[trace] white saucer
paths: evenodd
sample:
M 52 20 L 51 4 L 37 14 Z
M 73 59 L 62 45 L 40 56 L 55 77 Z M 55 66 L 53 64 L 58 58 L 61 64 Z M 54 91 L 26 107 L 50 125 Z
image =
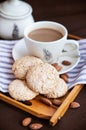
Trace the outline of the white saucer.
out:
M 59 70 L 59 74 L 65 73 L 69 71 L 75 67 L 78 63 L 80 59 L 80 53 L 78 49 L 77 51 L 74 47 L 73 49 L 73 46 L 70 45 L 69 47 L 69 44 L 67 48 L 67 45 L 64 49 L 64 51 L 60 56 L 58 60 L 58 63 L 56 60 L 57 63 L 62 66 L 62 68 L 60 72 Z M 22 39 L 18 41 L 14 47 L 12 51 L 12 55 L 14 59 L 15 60 L 24 56 L 29 55 L 29 51 L 28 53 L 24 40 L 25 39 Z M 66 66 L 62 64 L 63 59 L 64 60 L 66 60 L 71 62 L 71 65 Z M 74 49 L 76 50 L 73 50 Z M 66 51 L 68 52 L 65 52 Z
M 12 53 L 12 57 L 13 55 L 14 60 L 18 60 L 17 59 L 22 57 L 28 55 L 28 52 L 25 44 L 24 39 L 22 39 L 18 41 L 13 48 Z

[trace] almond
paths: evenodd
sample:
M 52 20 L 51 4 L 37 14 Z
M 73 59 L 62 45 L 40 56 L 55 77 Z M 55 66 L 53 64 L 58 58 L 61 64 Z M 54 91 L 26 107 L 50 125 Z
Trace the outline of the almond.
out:
M 30 124 L 29 127 L 29 128 L 33 130 L 37 130 L 43 127 L 44 126 L 40 123 L 32 123 L 34 124 Z
M 81 105 L 77 102 L 73 102 L 70 104 L 70 108 L 79 108 L 80 106 Z
M 27 126 L 31 123 L 32 119 L 31 117 L 29 117 L 25 118 L 22 122 L 22 126 Z
M 66 66 L 71 65 L 71 62 L 66 60 L 65 60 L 61 62 L 63 63 L 62 64 Z
M 53 99 L 52 102 L 54 105 L 59 106 L 63 103 L 62 102 L 60 99 Z
M 50 101 L 49 99 L 44 97 L 40 97 L 40 101 L 44 103 L 49 106 L 53 106 L 52 105 L 51 99 Z
M 64 74 L 61 74 L 60 76 L 67 84 L 68 82 L 68 76 L 65 72 Z
M 54 63 L 51 65 L 55 67 L 57 71 L 60 71 L 62 68 L 63 67 L 57 64 L 59 63 Z

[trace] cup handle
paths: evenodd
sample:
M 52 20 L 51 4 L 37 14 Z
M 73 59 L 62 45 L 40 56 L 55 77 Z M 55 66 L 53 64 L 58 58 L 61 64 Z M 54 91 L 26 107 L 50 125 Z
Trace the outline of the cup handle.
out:
M 73 51 L 78 50 L 79 50 L 79 45 L 78 41 L 70 39 L 67 39 L 64 46 L 63 50 L 64 52 L 68 52 L 72 51 L 73 54 Z
M 70 56 L 70 55 L 73 56 L 80 57 L 79 49 L 79 45 L 78 41 L 70 39 L 67 39 L 65 43 L 64 47 L 60 56 L 65 56 L 63 55 L 67 56 L 65 55 Z M 78 55 L 77 56 L 77 54 L 78 54 Z

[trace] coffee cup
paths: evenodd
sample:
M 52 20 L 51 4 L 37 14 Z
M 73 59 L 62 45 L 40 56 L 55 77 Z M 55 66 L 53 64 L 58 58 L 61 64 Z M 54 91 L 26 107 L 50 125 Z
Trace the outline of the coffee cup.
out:
M 37 21 L 39 22 L 35 22 L 30 25 L 29 26 L 25 28 L 24 33 L 24 38 L 26 46 L 28 50 L 28 54 L 31 55 L 38 57 L 44 61 L 45 62 L 52 63 L 50 64 L 57 62 L 59 57 L 61 56 L 59 55 L 63 55 L 62 54 L 65 46 L 66 49 L 66 46 L 74 46 L 75 50 L 78 50 L 79 46 L 77 41 L 76 40 L 68 39 L 67 40 L 68 35 L 68 31 L 66 27 L 63 25 L 59 23 L 51 21 Z

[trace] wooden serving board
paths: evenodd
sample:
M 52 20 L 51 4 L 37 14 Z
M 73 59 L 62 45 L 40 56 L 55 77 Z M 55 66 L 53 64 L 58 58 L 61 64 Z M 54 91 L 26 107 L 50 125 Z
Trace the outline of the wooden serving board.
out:
M 83 87 L 83 85 L 81 84 L 74 86 L 72 90 L 70 90 L 63 98 L 59 98 L 62 100 L 62 104 L 58 107 L 55 107 L 47 105 L 43 103 L 39 100 L 41 95 L 37 96 L 35 99 L 28 101 L 27 100 L 27 104 L 24 102 L 20 102 L 13 99 L 9 96 L 3 93 L 0 93 L 0 99 L 12 105 L 33 115 L 40 118 L 48 119 L 50 120 L 50 124 L 53 126 L 57 123 L 60 118 L 61 120 L 61 118 L 65 113 L 68 109 L 71 102 L 74 101 L 74 100 L 79 93 Z M 69 38 L 79 40 L 82 38 L 69 34 Z

